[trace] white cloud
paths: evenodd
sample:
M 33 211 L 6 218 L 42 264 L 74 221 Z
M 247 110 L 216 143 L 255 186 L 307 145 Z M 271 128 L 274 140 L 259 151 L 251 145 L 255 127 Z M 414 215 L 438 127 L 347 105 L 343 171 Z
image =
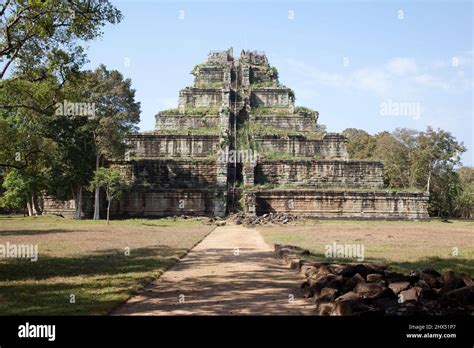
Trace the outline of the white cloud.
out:
M 450 62 L 451 66 L 455 63 L 456 63 L 458 67 L 469 66 L 470 66 L 471 68 L 473 59 L 474 51 L 472 50 L 468 51 L 465 51 L 460 54 L 453 57 L 452 58 Z
M 394 75 L 400 76 L 404 76 L 412 74 L 416 74 L 418 71 L 418 67 L 415 59 L 411 58 L 396 57 L 391 59 L 386 63 L 385 67 L 388 72 Z
M 298 71 L 302 75 L 309 77 L 313 83 L 319 83 L 325 85 L 331 86 L 338 87 L 342 86 L 345 82 L 345 78 L 341 75 L 336 73 L 327 73 L 320 70 L 313 66 L 309 65 L 304 62 L 292 58 L 288 58 L 287 62 L 293 69 Z
M 356 70 L 351 76 L 351 81 L 350 86 L 357 89 L 362 89 L 371 91 L 377 94 L 384 94 L 389 91 L 392 84 L 390 77 L 384 70 L 378 69 L 365 68 Z
M 440 91 L 450 93 L 462 93 L 472 90 L 474 83 L 471 76 L 460 68 L 472 60 L 472 51 L 467 51 L 457 57 L 458 66 L 454 68 L 449 59 L 441 60 L 440 59 L 419 63 L 412 57 L 395 57 L 378 66 L 366 67 L 354 70 L 345 69 L 340 73 L 326 72 L 314 66 L 293 58 L 288 58 L 286 62 L 295 73 L 302 75 L 305 79 L 309 79 L 308 84 L 315 86 L 329 86 L 353 91 L 362 90 L 369 91 L 380 97 L 400 97 L 404 98 L 411 97 L 421 97 L 432 91 Z M 458 69 L 454 73 L 451 69 Z
M 423 87 L 434 88 L 439 88 L 448 91 L 450 87 L 449 83 L 429 74 L 422 74 L 414 76 L 414 79 L 419 85 Z

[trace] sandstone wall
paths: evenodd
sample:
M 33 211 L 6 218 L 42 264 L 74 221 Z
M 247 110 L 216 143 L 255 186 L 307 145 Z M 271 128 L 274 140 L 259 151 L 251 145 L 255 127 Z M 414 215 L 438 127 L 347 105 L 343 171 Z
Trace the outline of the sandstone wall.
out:
M 190 116 L 186 115 L 165 115 L 159 114 L 154 117 L 156 121 L 155 126 L 155 130 L 180 130 L 202 128 L 217 128 L 219 124 L 219 116 L 208 116 L 194 115 Z
M 250 102 L 252 107 L 288 107 L 293 104 L 290 99 L 290 90 L 286 88 L 253 88 L 251 93 Z
M 179 190 L 138 190 L 124 194 L 120 201 L 112 201 L 111 208 L 111 216 L 155 216 L 192 215 L 213 215 L 215 204 L 215 192 L 212 190 L 191 190 L 193 189 Z
M 252 83 L 255 82 L 271 82 L 272 80 L 272 76 L 270 76 L 267 72 L 262 69 L 255 68 L 251 68 L 250 71 L 250 79 Z
M 220 107 L 222 103 L 223 97 L 223 93 L 221 89 L 203 88 L 196 88 L 186 88 L 180 91 L 179 100 L 179 106 L 183 106 L 191 108 L 194 107 Z
M 129 154 L 130 158 L 137 159 L 173 157 L 206 157 L 217 153 L 219 146 L 219 135 L 138 135 L 130 136 L 126 139 L 131 148 Z
M 47 215 L 50 214 L 60 214 L 66 217 L 70 218 L 74 217 L 75 211 L 75 202 L 73 199 L 65 201 L 58 200 L 53 197 L 49 196 L 45 196 L 42 201 L 43 205 L 43 213 Z
M 369 188 L 379 188 L 383 187 L 383 166 L 380 162 L 370 161 L 357 161 L 353 160 L 349 161 L 327 160 L 261 160 L 257 165 L 255 169 L 255 184 L 262 184 L 268 183 L 276 185 L 292 184 L 304 186 L 323 187 Z
M 144 160 L 112 163 L 111 166 L 120 168 L 122 172 L 130 183 L 133 183 L 139 187 L 160 188 L 196 188 L 211 187 L 215 186 L 217 179 L 217 172 L 216 161 L 208 160 L 160 160 L 157 159 L 153 160 Z
M 322 159 L 333 159 L 348 160 L 349 156 L 347 150 L 347 138 L 341 134 L 335 133 L 327 133 L 323 138 L 322 143 L 320 148 L 321 154 Z
M 195 80 L 195 83 L 199 84 L 200 83 L 210 83 L 223 82 L 224 78 L 224 69 L 223 67 L 215 66 L 205 66 L 199 68 L 199 72 L 198 75 Z
M 51 196 L 44 196 L 42 199 L 43 214 L 49 215 L 50 214 L 59 214 L 65 217 L 69 218 L 73 218 L 75 213 L 76 208 L 74 199 L 63 201 L 56 199 Z M 84 188 L 82 195 L 82 203 L 83 217 L 87 218 L 91 218 L 93 214 L 94 205 L 94 199 L 93 194 L 89 192 Z M 101 200 L 102 205 L 101 210 L 104 211 L 106 204 L 106 200 L 105 195 L 102 191 L 101 196 L 102 196 Z
M 216 199 L 218 195 L 215 190 L 197 189 L 168 189 L 164 190 L 154 189 L 135 189 L 129 192 L 125 192 L 119 200 L 113 200 L 111 204 L 111 217 L 155 217 L 181 215 L 205 215 L 210 216 L 215 214 Z M 67 218 L 73 218 L 75 211 L 75 204 L 73 200 L 65 201 L 59 201 L 49 197 L 44 197 L 44 214 L 60 214 Z M 93 212 L 93 197 L 86 194 L 83 198 L 83 210 L 85 218 L 92 218 Z M 105 219 L 106 213 L 106 199 L 103 193 L 101 195 L 101 217 Z
M 259 115 L 257 116 L 251 115 L 249 121 L 250 123 L 259 124 L 264 126 L 269 127 L 294 131 L 312 131 L 316 130 L 316 123 L 315 119 L 309 117 L 305 117 L 298 115 Z
M 401 219 L 428 219 L 427 209 L 428 201 L 428 194 L 410 192 L 405 193 L 377 192 L 339 191 L 323 190 L 266 190 L 268 191 L 254 191 L 257 215 L 272 212 L 285 212 L 304 216 L 322 218 Z
M 321 159 L 325 159 L 344 160 L 348 159 L 348 155 L 346 147 L 346 138 L 334 135 L 327 135 L 322 139 L 314 140 L 305 138 L 304 136 L 296 135 L 291 135 L 285 138 L 282 138 L 278 136 L 261 136 L 255 139 L 260 152 L 270 152 L 284 153 L 298 157 L 315 157 Z

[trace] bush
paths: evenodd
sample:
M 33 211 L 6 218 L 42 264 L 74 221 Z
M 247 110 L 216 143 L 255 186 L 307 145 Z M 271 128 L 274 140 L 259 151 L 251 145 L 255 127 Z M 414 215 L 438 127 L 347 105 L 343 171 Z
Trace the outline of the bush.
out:
M 206 116 L 208 115 L 215 116 L 219 114 L 219 109 L 216 107 L 196 107 L 192 108 L 185 108 L 184 112 L 180 112 L 178 108 L 169 109 L 159 112 L 158 115 L 184 115 L 182 116 L 191 115 L 195 115 Z

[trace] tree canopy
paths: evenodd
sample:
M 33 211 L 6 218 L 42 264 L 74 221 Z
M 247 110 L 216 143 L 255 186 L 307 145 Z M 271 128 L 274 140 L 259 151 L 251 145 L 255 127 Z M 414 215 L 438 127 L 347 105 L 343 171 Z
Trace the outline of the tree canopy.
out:
M 433 215 L 440 216 L 460 216 L 465 217 L 472 213 L 472 200 L 469 195 L 472 189 L 472 183 L 467 179 L 469 170 L 467 166 L 461 171 L 461 154 L 466 151 L 465 146 L 461 143 L 450 133 L 440 129 L 435 130 L 428 126 L 426 130 L 421 132 L 412 129 L 400 128 L 391 133 L 386 131 L 373 135 L 359 129 L 349 128 L 342 132 L 348 139 L 347 147 L 350 158 L 381 160 L 384 165 L 384 179 L 387 186 L 396 189 L 415 189 L 430 192 L 429 212 Z
M 24 72 L 43 66 L 56 67 L 60 71 L 64 68 L 77 68 L 82 65 L 86 58 L 83 46 L 83 42 L 91 40 L 102 35 L 102 27 L 108 23 L 115 24 L 121 21 L 122 17 L 121 12 L 108 1 L 86 0 L 4 0 L 0 7 L 0 64 L 0 79 L 4 78 L 10 68 L 19 69 Z

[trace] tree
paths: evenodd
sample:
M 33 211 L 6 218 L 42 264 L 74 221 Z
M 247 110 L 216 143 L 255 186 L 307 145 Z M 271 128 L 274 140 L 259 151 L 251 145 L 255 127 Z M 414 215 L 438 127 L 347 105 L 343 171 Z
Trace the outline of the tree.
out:
M 135 124 L 139 122 L 140 104 L 134 101 L 135 92 L 131 87 L 131 80 L 125 79 L 118 71 L 109 71 L 102 65 L 97 70 L 71 74 L 61 82 L 53 75 L 36 82 L 15 78 L 3 81 L 5 86 L 0 91 L 0 165 L 7 168 L 25 169 L 32 166 L 38 169 L 37 163 L 43 161 L 46 165 L 42 172 L 48 172 L 48 191 L 57 198 L 62 200 L 74 197 L 76 204 L 76 218 L 82 218 L 82 188 L 88 185 L 94 169 L 98 169 L 103 163 L 105 158 L 114 159 L 123 157 L 125 150 L 125 137 L 128 132 L 136 130 Z M 64 101 L 71 103 L 88 103 L 94 106 L 92 115 L 67 115 L 57 111 Z M 95 219 L 99 218 L 100 197 L 98 188 L 95 195 Z
M 8 178 L 5 195 L 4 205 L 17 206 L 18 202 L 22 201 L 24 194 L 28 196 L 25 203 L 28 208 L 29 215 L 38 214 L 42 212 L 40 201 L 43 192 L 46 187 L 45 170 L 56 150 L 56 143 L 45 135 L 48 121 L 53 111 L 51 100 L 54 100 L 58 80 L 53 75 L 49 77 L 37 82 L 32 82 L 21 79 L 11 79 L 4 81 L 0 90 L 0 166 L 6 169 Z M 15 182 L 25 188 L 20 191 L 8 182 Z M 20 194 L 21 198 L 13 199 Z
M 134 103 L 130 80 L 126 80 L 116 71 L 109 72 L 103 66 L 95 72 L 81 72 L 80 68 L 85 62 L 84 43 L 102 35 L 101 28 L 108 23 L 119 23 L 123 16 L 109 1 L 77 0 L 5 0 L 0 7 L 0 167 L 12 172 L 12 176 L 48 178 L 28 191 L 38 198 L 42 192 L 37 190 L 47 190 L 59 199 L 69 199 L 71 194 L 76 202 L 76 218 L 81 217 L 82 187 L 88 185 L 95 167 L 99 168 L 99 160 L 109 156 L 118 156 L 122 149 L 125 130 L 132 130 L 128 122 L 134 124 L 138 122 L 139 104 Z M 99 119 L 95 120 L 73 116 L 55 114 L 58 104 L 67 101 L 79 103 L 86 102 L 96 103 Z M 10 203 L 16 191 L 10 186 L 7 192 Z M 138 111 L 129 118 L 126 113 L 135 107 Z M 28 198 L 27 203 L 36 202 L 35 198 Z M 98 201 L 95 214 L 98 218 Z M 100 80 L 100 73 L 107 78 Z M 25 179 L 25 184 L 34 182 Z
M 384 165 L 384 179 L 388 187 L 395 188 L 405 188 L 409 186 L 409 174 L 408 170 L 409 166 L 409 150 L 403 143 L 398 140 L 389 132 L 381 132 L 375 136 L 376 140 L 376 148 L 374 151 L 374 158 L 382 161 Z
M 81 44 L 86 41 L 92 40 L 102 35 L 101 29 L 107 22 L 115 24 L 121 21 L 122 17 L 121 12 L 107 1 L 81 0 L 70 0 L 66 1 L 58 0 L 4 0 L 0 7 L 0 66 L 0 79 L 4 78 L 13 62 L 22 70 L 40 67 L 47 63 L 65 61 L 83 63 L 85 58 Z
M 352 128 L 348 128 L 341 133 L 348 138 L 347 150 L 350 158 L 355 159 L 370 159 L 373 157 L 376 147 L 376 141 L 375 137 L 369 134 L 363 130 Z
M 362 130 L 352 128 L 344 130 L 343 134 L 349 139 L 347 146 L 350 157 L 354 159 L 371 159 L 383 161 L 384 167 L 384 178 L 387 186 L 394 188 L 414 188 L 430 192 L 429 210 L 430 214 L 442 217 L 452 216 L 456 214 L 469 215 L 468 211 L 472 208 L 471 187 L 468 180 L 461 181 L 457 168 L 461 165 L 460 156 L 466 149 L 463 144 L 459 142 L 448 132 L 439 129 L 435 131 L 429 126 L 425 132 L 402 128 L 396 129 L 393 133 L 383 132 L 373 136 Z
M 6 190 L 0 200 L 0 206 L 5 207 L 16 209 L 22 209 L 28 204 L 29 215 L 32 215 L 31 203 L 30 199 L 29 188 L 32 185 L 26 180 L 28 179 L 21 176 L 18 171 L 14 171 L 12 170 L 7 173 L 1 186 Z
M 11 168 L 21 169 L 27 167 L 33 163 L 35 159 L 42 155 L 47 155 L 44 136 L 44 132 L 48 120 L 54 112 L 54 104 L 57 97 L 58 80 L 52 75 L 38 82 L 32 82 L 21 79 L 10 79 L 2 82 L 3 88 L 0 88 L 0 166 Z
M 92 135 L 87 129 L 87 118 L 83 117 L 59 117 L 51 122 L 48 128 L 51 137 L 54 137 L 57 145 L 57 150 L 48 168 L 48 193 L 58 199 L 65 200 L 73 198 L 75 202 L 75 211 L 74 218 L 81 219 L 83 214 L 82 207 L 83 187 L 87 187 L 93 175 L 95 161 L 94 146 Z
M 107 202 L 107 226 L 109 223 L 110 207 L 112 200 L 118 198 L 123 190 L 126 186 L 126 182 L 124 178 L 121 174 L 119 170 L 115 168 L 100 168 L 95 171 L 93 180 L 91 182 L 89 188 L 90 191 L 94 191 L 97 187 L 101 188 L 102 186 L 105 190 Z
M 411 187 L 415 188 L 416 186 L 415 176 L 416 172 L 412 165 L 417 160 L 415 150 L 418 145 L 418 141 L 419 131 L 411 129 L 405 128 L 397 128 L 392 134 L 395 139 L 403 146 L 405 158 L 404 163 L 406 166 L 403 173 L 403 179 L 406 184 L 405 188 L 406 187 Z
M 124 79 L 121 73 L 115 70 L 108 71 L 105 66 L 101 65 L 95 71 L 87 73 L 86 83 L 84 86 L 84 99 L 95 105 L 95 116 L 89 120 L 88 126 L 93 136 L 95 147 L 95 167 L 97 171 L 100 168 L 104 159 L 114 159 L 123 158 L 126 149 L 125 138 L 128 133 L 137 130 L 136 124 L 139 122 L 140 110 L 140 103 L 135 101 L 135 90 L 131 88 L 131 79 Z M 99 187 L 95 189 L 94 208 L 94 219 L 100 219 L 100 202 Z
M 425 187 L 429 192 L 432 177 L 436 172 L 447 171 L 453 171 L 455 167 L 460 165 L 460 155 L 467 150 L 462 143 L 458 143 L 456 139 L 448 132 L 439 129 L 435 131 L 429 126 L 426 131 L 418 134 L 417 141 L 417 145 L 414 150 L 413 159 L 413 178 L 415 186 L 420 187 Z
M 6 175 L 2 186 L 5 190 L 0 200 L 0 206 L 16 209 L 21 209 L 26 207 L 29 216 L 37 215 L 41 215 L 42 211 L 39 201 L 42 191 L 45 187 L 45 178 L 40 173 L 32 172 L 30 167 L 29 170 L 23 169 L 22 170 L 14 169 L 9 170 Z
M 409 164 L 407 171 L 409 174 L 410 186 L 425 190 L 430 193 L 429 209 L 430 214 L 442 217 L 452 216 L 455 214 L 457 197 L 461 192 L 459 177 L 456 170 L 461 164 L 461 155 L 466 149 L 462 143 L 458 142 L 454 136 L 450 133 L 439 129 L 435 130 L 428 126 L 426 131 L 417 133 L 414 131 L 404 131 L 396 134 L 407 143 Z
M 456 204 L 456 215 L 461 218 L 470 219 L 474 218 L 474 167 L 460 167 L 457 172 L 458 173 L 461 187 L 461 191 L 457 197 Z

